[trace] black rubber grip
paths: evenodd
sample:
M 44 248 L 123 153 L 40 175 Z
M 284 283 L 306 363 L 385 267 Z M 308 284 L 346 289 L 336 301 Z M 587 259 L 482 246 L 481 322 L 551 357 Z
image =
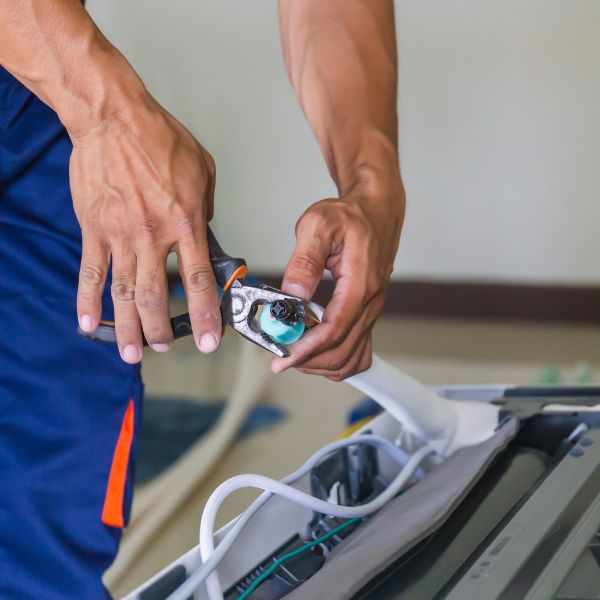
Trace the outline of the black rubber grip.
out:
M 246 266 L 246 261 L 241 258 L 235 258 L 228 255 L 221 247 L 209 226 L 207 236 L 212 266 L 217 284 L 223 289 L 227 286 L 238 269 Z
M 193 333 L 191 325 L 189 313 L 187 313 L 171 318 L 170 322 L 173 331 L 174 339 L 178 339 L 192 334 Z
M 97 341 L 104 343 L 117 344 L 116 331 L 114 325 L 101 325 L 93 332 L 85 332 L 78 327 L 78 335 L 86 339 Z M 173 333 L 174 339 L 178 339 L 193 334 L 189 314 L 187 313 L 171 318 L 170 320 Z M 143 336 L 143 345 L 148 346 L 147 340 Z

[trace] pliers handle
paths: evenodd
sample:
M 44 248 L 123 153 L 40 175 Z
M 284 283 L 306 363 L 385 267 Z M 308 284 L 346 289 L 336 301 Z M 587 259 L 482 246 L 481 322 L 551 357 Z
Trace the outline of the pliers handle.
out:
M 245 259 L 232 257 L 225 252 L 220 245 L 209 226 L 207 235 L 211 262 L 217 284 L 225 291 L 229 289 L 235 280 L 243 279 L 247 276 L 248 268 Z
M 228 290 L 236 280 L 245 278 L 248 270 L 245 259 L 232 257 L 225 252 L 220 245 L 210 227 L 207 227 L 207 236 L 211 262 L 216 282 L 224 291 Z M 78 332 L 81 337 L 106 343 L 116 343 L 116 332 L 114 322 L 102 321 L 94 332 L 85 332 L 78 327 Z M 174 340 L 193 334 L 189 314 L 189 312 L 170 319 Z M 143 338 L 143 346 L 148 346 L 147 340 Z

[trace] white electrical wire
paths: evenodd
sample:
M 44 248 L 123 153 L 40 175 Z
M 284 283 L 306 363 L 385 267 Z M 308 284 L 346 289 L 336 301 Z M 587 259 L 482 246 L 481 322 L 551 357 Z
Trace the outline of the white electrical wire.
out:
M 210 575 L 218 566 L 237 539 L 248 522 L 273 494 L 267 490 L 257 498 L 243 514 L 239 516 L 221 541 L 199 569 L 193 572 L 187 580 L 174 592 L 166 600 L 187 600 Z M 307 460 L 299 469 L 283 478 L 282 483 L 291 484 L 302 478 L 317 464 L 332 453 L 342 448 L 366 445 L 378 448 L 400 464 L 405 465 L 410 457 L 401 449 L 386 439 L 372 434 L 364 434 L 335 441 L 323 447 Z M 419 479 L 425 476 L 424 471 L 417 467 L 412 474 Z
M 415 452 L 397 477 L 384 492 L 371 502 L 362 506 L 345 507 L 321 500 L 287 485 L 289 477 L 280 482 L 258 475 L 249 474 L 236 476 L 221 484 L 213 493 L 207 503 L 202 517 L 200 531 L 200 553 L 204 567 L 195 573 L 188 580 L 169 600 L 182 600 L 194 592 L 205 578 L 210 600 L 222 600 L 221 586 L 215 568 L 230 546 L 224 546 L 223 542 L 233 543 L 250 517 L 273 494 L 280 495 L 314 511 L 344 518 L 363 517 L 378 510 L 399 492 L 424 456 L 433 451 L 448 453 L 456 449 L 455 437 L 465 445 L 476 443 L 483 434 L 488 438 L 488 428 L 492 433 L 497 423 L 497 411 L 489 410 L 490 416 L 484 414 L 486 427 L 477 425 L 474 439 L 468 435 L 470 430 L 463 431 L 458 404 L 442 399 L 423 386 L 374 356 L 373 366 L 365 372 L 348 379 L 347 382 L 373 398 L 408 429 L 428 441 L 427 445 Z M 216 515 L 223 500 L 231 493 L 247 486 L 266 490 L 245 513 L 241 516 L 229 532 L 233 534 L 230 539 L 226 536 L 219 546 L 224 548 L 217 554 L 218 560 L 212 558 L 215 554 L 213 537 Z M 312 302 L 310 306 L 318 318 L 322 317 L 324 308 Z M 472 408 L 469 404 L 468 417 L 472 416 Z
M 341 518 L 360 518 L 365 517 L 379 510 L 399 493 L 421 461 L 434 450 L 428 446 L 423 446 L 412 455 L 402 470 L 384 491 L 369 503 L 358 506 L 343 506 L 330 503 L 319 499 L 279 481 L 263 476 L 255 474 L 246 474 L 233 477 L 218 486 L 208 500 L 202 516 L 200 530 L 200 551 L 203 561 L 208 560 L 214 549 L 213 533 L 217 514 L 220 507 L 225 498 L 234 492 L 247 487 L 262 489 L 271 493 L 279 495 L 316 512 L 322 513 Z M 217 572 L 213 572 L 207 579 L 206 586 L 210 600 L 224 600 Z

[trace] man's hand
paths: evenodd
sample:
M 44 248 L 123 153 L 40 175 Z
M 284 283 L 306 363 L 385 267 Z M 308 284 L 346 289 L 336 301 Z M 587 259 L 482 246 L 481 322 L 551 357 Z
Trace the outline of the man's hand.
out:
M 74 145 L 70 166 L 71 186 L 75 211 L 81 226 L 83 245 L 77 305 L 80 328 L 92 332 L 98 325 L 101 315 L 101 300 L 111 257 L 113 278 L 111 291 L 114 304 L 117 340 L 122 359 L 129 363 L 138 363 L 142 357 L 142 328 L 149 345 L 158 352 L 166 352 L 173 342 L 168 309 L 168 291 L 165 267 L 167 254 L 177 252 L 196 342 L 201 352 L 211 352 L 217 348 L 221 333 L 221 321 L 217 293 L 207 245 L 207 222 L 212 217 L 215 170 L 213 159 L 185 128 L 148 96 L 135 105 L 131 120 L 123 119 L 115 126 L 107 125 L 73 139 Z
M 99 326 L 101 299 L 111 259 L 113 277 L 112 292 L 115 308 L 116 330 L 120 354 L 128 364 L 142 360 L 142 329 L 149 344 L 158 352 L 167 351 L 173 342 L 168 313 L 168 293 L 165 268 L 166 255 L 175 250 L 184 282 L 195 340 L 201 352 L 211 352 L 218 346 L 221 333 L 219 304 L 207 244 L 207 222 L 212 216 L 215 173 L 213 160 L 190 133 L 152 98 L 131 66 L 100 32 L 78 0 L 16 0 L 0 3 L 0 63 L 57 113 L 73 142 L 70 172 L 74 208 L 82 229 L 83 247 L 77 304 L 80 328 L 89 332 Z
M 310 299 L 326 267 L 330 270 L 336 281 L 334 296 L 325 311 L 322 322 L 291 347 L 291 357 L 273 360 L 272 368 L 276 373 L 294 365 L 302 371 L 340 380 L 368 368 L 371 361 L 371 330 L 383 307 L 384 297 L 397 249 L 404 212 L 404 194 L 399 171 L 398 156 L 396 101 L 397 65 L 393 0 L 302 0 L 279 0 L 281 35 L 287 71 L 302 107 L 315 134 L 340 195 L 339 199 L 328 199 L 311 206 L 300 219 L 297 228 L 297 246 L 285 272 L 283 290 Z
M 287 358 L 274 358 L 271 369 L 277 373 L 293 366 L 305 373 L 323 375 L 334 380 L 342 380 L 370 367 L 372 353 L 371 330 L 382 311 L 387 287 L 397 249 L 404 213 L 404 194 L 400 180 L 387 191 L 356 189 L 339 198 L 326 199 L 312 205 L 301 217 L 296 228 L 297 244 L 285 272 L 282 289 L 288 293 L 307 299 L 311 298 L 325 270 L 330 270 L 336 282 L 334 294 L 324 313 L 322 323 L 306 333 L 300 341 L 290 347 L 291 356 Z

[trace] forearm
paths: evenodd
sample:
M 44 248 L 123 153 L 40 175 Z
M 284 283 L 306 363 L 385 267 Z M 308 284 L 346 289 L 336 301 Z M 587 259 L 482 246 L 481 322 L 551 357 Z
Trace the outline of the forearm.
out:
M 294 89 L 321 148 L 332 176 L 342 194 L 365 179 L 370 181 L 399 180 L 398 162 L 396 101 L 397 67 L 393 0 L 279 0 L 282 41 L 286 66 Z
M 36 95 L 55 110 L 72 137 L 76 138 L 124 117 L 128 106 L 135 104 L 146 95 L 142 82 L 125 59 L 106 39 L 95 25 L 79 0 L 11 0 L 0 3 L 0 63 Z

